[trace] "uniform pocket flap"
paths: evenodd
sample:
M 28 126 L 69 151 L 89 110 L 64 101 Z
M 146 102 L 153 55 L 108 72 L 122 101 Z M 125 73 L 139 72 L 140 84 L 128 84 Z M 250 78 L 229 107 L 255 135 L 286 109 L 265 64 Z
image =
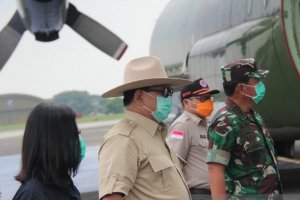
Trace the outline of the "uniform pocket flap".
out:
M 205 140 L 204 138 L 200 138 L 198 141 L 200 145 L 200 146 L 205 147 L 209 146 L 208 145 L 208 141 L 205 137 Z
M 151 166 L 154 171 L 154 172 L 158 172 L 168 168 L 174 166 L 173 162 L 168 158 L 160 156 L 149 156 L 149 161 Z
M 245 153 L 247 154 L 259 151 L 265 150 L 266 149 L 262 146 L 256 145 L 250 145 L 245 149 Z

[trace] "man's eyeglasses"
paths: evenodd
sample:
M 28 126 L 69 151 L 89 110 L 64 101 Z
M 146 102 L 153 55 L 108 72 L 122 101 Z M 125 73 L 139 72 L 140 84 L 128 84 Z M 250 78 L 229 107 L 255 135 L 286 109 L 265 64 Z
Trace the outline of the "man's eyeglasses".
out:
M 148 88 L 143 90 L 145 91 L 160 92 L 164 98 L 166 98 L 173 95 L 173 89 L 169 87 L 164 87 L 166 88 Z
M 202 96 L 192 97 L 189 99 L 196 99 L 200 101 L 200 102 L 204 102 L 208 100 L 212 100 L 213 102 L 213 97 L 210 95 L 200 95 Z

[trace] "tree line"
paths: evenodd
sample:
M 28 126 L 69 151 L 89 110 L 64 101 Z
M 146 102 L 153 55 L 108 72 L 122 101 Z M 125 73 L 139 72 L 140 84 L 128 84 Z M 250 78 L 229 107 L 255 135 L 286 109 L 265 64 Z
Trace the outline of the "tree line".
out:
M 102 96 L 94 95 L 90 95 L 88 92 L 84 91 L 68 91 L 57 94 L 53 97 L 52 101 L 59 103 L 65 104 L 71 107 L 78 114 L 88 115 L 93 114 L 111 114 L 120 113 L 124 112 L 124 110 L 122 98 L 115 98 L 107 99 L 100 97 Z

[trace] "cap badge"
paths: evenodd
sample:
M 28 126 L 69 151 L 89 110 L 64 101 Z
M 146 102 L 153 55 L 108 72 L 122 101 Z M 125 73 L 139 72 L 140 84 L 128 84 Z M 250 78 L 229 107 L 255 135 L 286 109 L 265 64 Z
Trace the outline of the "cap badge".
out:
M 208 85 L 205 80 L 204 81 L 203 79 L 199 81 L 199 84 L 204 88 L 208 87 Z

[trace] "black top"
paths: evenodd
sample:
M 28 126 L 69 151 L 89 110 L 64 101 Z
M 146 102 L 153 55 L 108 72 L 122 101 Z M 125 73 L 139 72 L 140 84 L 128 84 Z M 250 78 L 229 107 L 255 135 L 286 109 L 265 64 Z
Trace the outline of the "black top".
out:
M 13 198 L 13 200 L 81 200 L 80 193 L 71 180 L 69 186 L 65 187 L 59 187 L 55 185 L 51 184 L 44 184 L 39 181 L 35 179 L 30 179 L 21 185 Z

